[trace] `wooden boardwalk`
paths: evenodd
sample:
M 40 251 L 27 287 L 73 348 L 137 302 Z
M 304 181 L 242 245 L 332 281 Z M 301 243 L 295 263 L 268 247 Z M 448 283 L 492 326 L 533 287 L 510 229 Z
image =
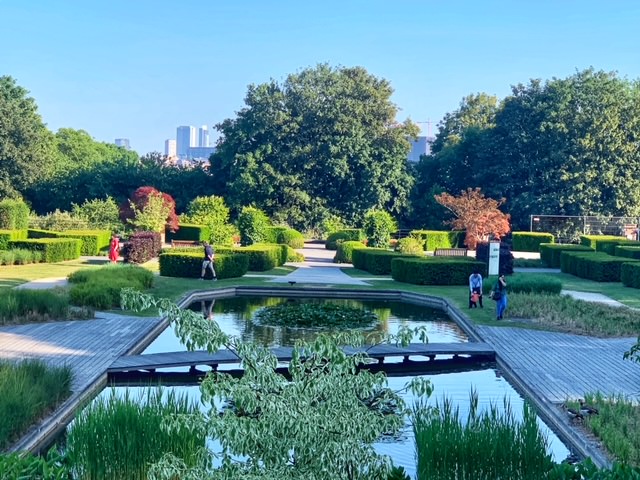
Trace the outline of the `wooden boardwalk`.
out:
M 161 368 L 206 366 L 216 367 L 222 364 L 238 364 L 238 357 L 231 350 L 220 350 L 211 354 L 204 351 L 189 351 L 124 356 L 119 358 L 107 369 L 108 373 L 136 371 L 154 371 Z M 427 359 L 433 359 L 438 355 L 469 356 L 483 361 L 495 359 L 495 351 L 485 343 L 466 342 L 464 343 L 433 343 L 429 344 L 413 343 L 405 347 L 400 347 L 393 345 L 379 345 L 371 347 L 345 347 L 345 352 L 352 354 L 366 352 L 369 357 L 377 360 L 381 364 L 386 358 L 395 357 L 402 357 L 406 359 L 418 356 Z M 292 357 L 292 347 L 275 347 L 270 350 L 277 357 L 279 362 L 289 362 Z
M 161 320 L 156 318 L 128 317 L 98 312 L 99 318 L 91 320 L 55 322 L 0 327 L 0 360 L 14 360 L 30 358 L 40 359 L 51 365 L 58 366 L 68 365 L 73 370 L 72 394 L 82 392 L 88 388 L 104 375 L 109 365 L 116 359 L 130 351 L 133 346 L 144 338 Z
M 548 402 L 561 403 L 568 399 L 582 398 L 587 393 L 599 391 L 605 394 L 621 394 L 638 400 L 640 393 L 640 364 L 631 361 L 623 360 L 623 354 L 636 342 L 636 338 L 602 339 L 586 336 L 509 327 L 498 327 L 476 326 L 477 330 L 485 341 L 495 348 L 497 355 L 527 384 Z

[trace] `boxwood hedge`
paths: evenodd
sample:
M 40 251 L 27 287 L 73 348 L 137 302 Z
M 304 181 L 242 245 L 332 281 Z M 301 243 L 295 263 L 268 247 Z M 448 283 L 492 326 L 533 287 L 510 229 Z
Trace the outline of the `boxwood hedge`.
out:
M 367 271 L 374 275 L 387 275 L 391 273 L 391 263 L 394 258 L 421 258 L 421 256 L 410 255 L 379 248 L 357 248 L 352 251 L 353 267 Z
M 362 242 L 358 241 L 346 241 L 337 243 L 337 248 L 335 257 L 333 258 L 334 263 L 353 263 L 353 258 L 352 254 L 355 249 L 362 249 L 366 248 Z
M 170 243 L 172 240 L 195 241 L 201 242 L 204 241 L 210 241 L 211 237 L 211 231 L 209 227 L 202 225 L 183 223 L 181 223 L 178 230 L 172 233 L 169 228 L 166 228 L 165 233 L 165 240 Z
M 159 259 L 160 275 L 172 277 L 196 278 L 200 277 L 203 258 L 202 253 L 172 252 L 161 253 Z M 220 279 L 240 277 L 246 274 L 248 270 L 251 256 L 246 254 L 216 254 L 214 264 L 217 276 Z M 211 274 L 209 270 L 206 271 L 206 278 L 211 278 Z
M 81 255 L 91 256 L 99 254 L 101 250 L 108 248 L 110 243 L 111 233 L 109 230 L 70 230 L 68 231 L 60 232 L 57 238 L 75 238 L 81 240 Z
M 9 241 L 26 240 L 28 237 L 26 228 L 21 230 L 0 230 L 0 250 L 7 250 L 9 247 Z
M 391 274 L 393 279 L 400 282 L 422 285 L 468 285 L 470 275 L 476 270 L 486 277 L 487 270 L 486 263 L 477 261 L 470 257 L 443 257 L 421 258 L 414 257 L 410 258 L 404 257 L 394 258 L 391 263 Z
M 422 241 L 424 245 L 424 250 L 429 251 L 433 251 L 437 248 L 452 248 L 463 247 L 464 245 L 465 231 L 442 231 L 420 230 L 411 230 L 410 235 Z
M 249 260 L 248 269 L 251 271 L 266 271 L 281 265 L 285 262 L 288 256 L 288 250 L 286 245 L 255 244 L 255 245 L 244 247 L 222 247 L 216 248 L 216 257 L 218 253 L 225 254 L 229 253 L 240 254 L 247 256 Z M 203 253 L 199 255 L 203 258 Z
M 600 242 L 609 241 L 627 241 L 626 237 L 617 236 L 609 235 L 581 235 L 580 238 L 580 244 L 591 248 L 598 251 L 602 249 L 598 246 Z
M 620 277 L 623 284 L 628 287 L 636 288 L 640 288 L 640 262 L 627 262 L 622 264 L 620 269 L 621 273 Z
M 345 229 L 339 230 L 330 234 L 327 239 L 325 246 L 326 249 L 331 250 L 337 250 L 337 240 L 348 241 L 363 241 L 367 238 L 362 229 L 348 228 L 350 229 Z
M 640 246 L 637 247 L 621 245 L 615 246 L 615 256 L 636 259 L 640 259 Z
M 617 246 L 629 246 L 640 247 L 640 242 L 634 240 L 622 239 L 615 240 L 598 240 L 597 245 L 596 251 L 601 251 L 610 255 L 615 255 L 615 250 Z
M 512 251 L 533 252 L 539 252 L 539 245 L 542 243 L 546 243 L 553 244 L 555 240 L 553 235 L 549 233 L 537 232 L 512 232 Z
M 565 244 L 540 244 L 540 258 L 549 268 L 560 268 L 560 258 L 562 252 L 567 251 L 594 252 L 592 248 L 583 245 Z
M 73 238 L 42 238 L 40 239 L 30 239 L 14 241 L 9 242 L 10 248 L 23 249 L 41 252 L 43 261 L 47 263 L 53 263 L 68 260 L 76 259 L 80 257 L 81 241 Z
M 601 282 L 621 282 L 621 265 L 627 262 L 638 262 L 638 260 L 628 258 L 612 256 L 602 252 L 587 253 L 571 252 L 564 252 L 561 256 L 561 268 L 564 273 L 569 273 L 579 277 Z

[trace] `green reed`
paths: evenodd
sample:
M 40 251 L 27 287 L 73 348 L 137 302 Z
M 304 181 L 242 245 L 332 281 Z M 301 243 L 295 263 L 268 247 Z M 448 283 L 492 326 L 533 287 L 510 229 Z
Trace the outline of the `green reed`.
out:
M 9 289 L 0 291 L 0 324 L 37 322 L 68 319 L 70 314 L 68 298 L 64 295 L 46 290 Z
M 414 407 L 414 428 L 417 456 L 417 480 L 487 480 L 504 479 L 539 480 L 551 469 L 553 464 L 547 452 L 547 440 L 538 428 L 536 414 L 528 404 L 524 404 L 522 421 L 516 420 L 509 402 L 505 398 L 502 412 L 494 403 L 485 411 L 478 414 L 478 396 L 473 390 L 470 395 L 470 409 L 466 422 L 461 421 L 458 408 L 454 408 L 451 399 L 445 399 L 434 408 L 419 406 Z
M 0 449 L 8 446 L 27 430 L 26 429 L 69 396 L 72 374 L 69 368 L 48 367 L 44 362 L 37 360 L 29 360 L 18 363 L 0 362 Z
M 138 398 L 132 398 L 128 390 L 120 397 L 113 389 L 108 396 L 97 399 L 80 413 L 69 428 L 67 440 L 67 457 L 77 480 L 146 479 L 150 465 L 158 460 L 165 454 L 170 453 L 181 459 L 190 467 L 201 464 L 205 438 L 204 433 L 181 426 L 169 429 L 166 424 L 178 416 L 198 414 L 198 404 L 172 391 L 165 392 L 159 388 L 149 388 Z

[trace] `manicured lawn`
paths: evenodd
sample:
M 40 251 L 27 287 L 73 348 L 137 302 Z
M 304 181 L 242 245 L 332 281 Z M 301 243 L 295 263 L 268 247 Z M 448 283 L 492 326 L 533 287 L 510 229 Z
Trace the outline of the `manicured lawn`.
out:
M 80 269 L 87 268 L 94 268 L 106 263 L 108 260 L 105 256 L 103 260 L 90 259 L 84 258 L 56 263 L 41 263 L 24 265 L 0 266 L 0 289 L 11 288 L 24 283 L 35 280 L 45 278 L 56 278 L 65 277 L 71 273 Z

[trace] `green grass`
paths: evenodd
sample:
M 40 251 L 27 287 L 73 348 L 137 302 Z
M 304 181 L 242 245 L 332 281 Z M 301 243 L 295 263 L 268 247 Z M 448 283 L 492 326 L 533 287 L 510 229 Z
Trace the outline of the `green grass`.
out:
M 69 368 L 56 368 L 48 367 L 40 360 L 30 360 L 18 363 L 0 362 L 0 449 L 5 448 L 18 438 L 31 426 L 62 402 L 69 396 L 72 374 Z
M 6 289 L 0 291 L 0 325 L 13 324 L 19 324 L 57 320 L 67 320 L 72 317 L 85 318 L 92 317 L 92 312 L 83 312 L 85 315 L 79 315 L 80 312 L 70 310 L 69 300 L 65 292 L 44 290 Z

